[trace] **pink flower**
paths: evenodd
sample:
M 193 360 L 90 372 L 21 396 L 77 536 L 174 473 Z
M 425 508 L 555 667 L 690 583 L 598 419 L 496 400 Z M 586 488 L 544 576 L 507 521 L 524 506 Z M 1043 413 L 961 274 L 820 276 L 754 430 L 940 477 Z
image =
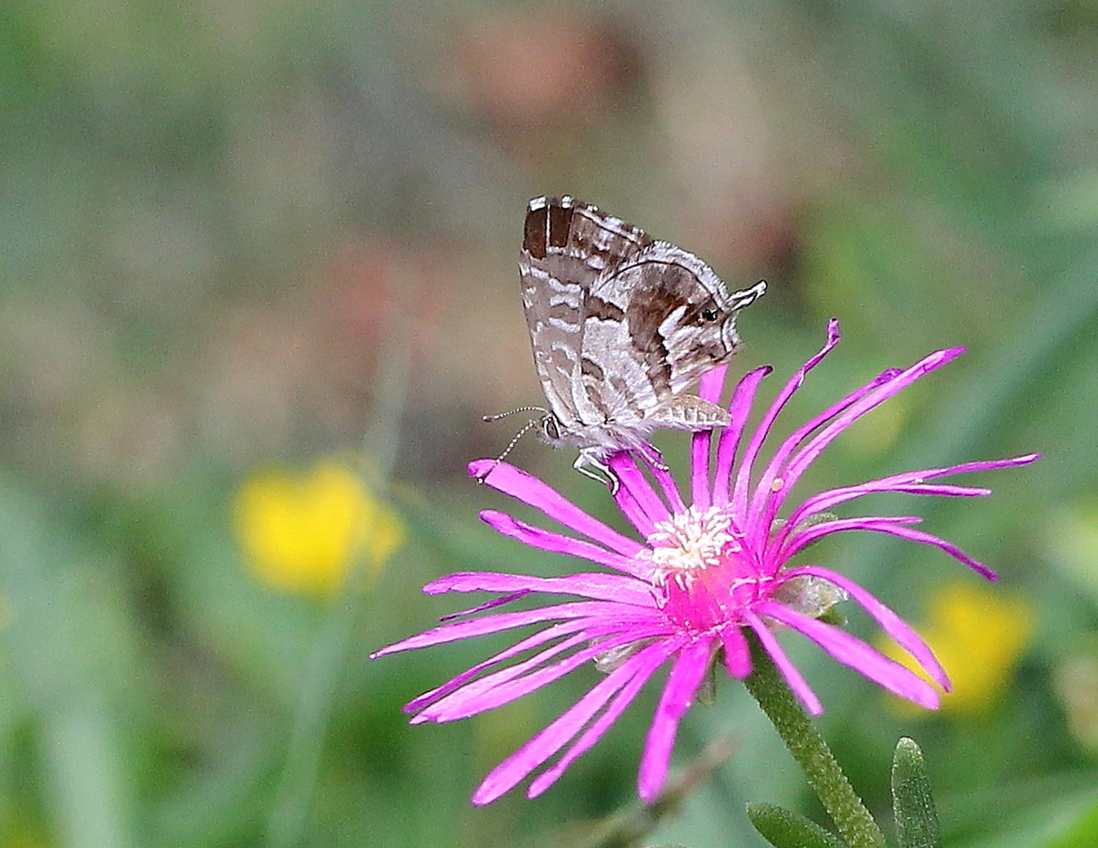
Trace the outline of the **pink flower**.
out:
M 509 703 L 590 662 L 607 672 L 579 701 L 490 772 L 473 795 L 473 804 L 486 804 L 501 796 L 563 749 L 561 756 L 530 783 L 529 797 L 541 794 L 610 727 L 659 667 L 672 663 L 646 742 L 638 776 L 639 797 L 652 803 L 663 788 L 677 726 L 693 701 L 714 658 L 720 656 L 729 675 L 743 680 L 752 670 L 745 630 L 753 632 L 806 708 L 815 715 L 823 710 L 818 698 L 784 652 L 774 632 L 779 626 L 804 634 L 829 654 L 891 692 L 929 709 L 939 706 L 938 691 L 916 674 L 840 628 L 819 619 L 835 603 L 850 596 L 944 689 L 950 688 L 946 673 L 918 633 L 860 585 L 821 564 L 790 564 L 812 541 L 847 529 L 876 531 L 935 546 L 992 581 L 996 574 L 948 542 L 914 527 L 920 520 L 913 516 L 834 517 L 829 511 L 864 494 L 884 492 L 961 497 L 988 495 L 988 489 L 936 482 L 940 477 L 1030 463 L 1037 455 L 908 472 L 811 495 L 777 519 L 793 487 L 818 454 L 856 419 L 926 374 L 960 355 L 962 348 L 934 352 L 905 370 L 887 371 L 799 427 L 763 465 L 759 454 L 776 418 L 811 369 L 839 342 L 838 323 L 831 321 L 826 345 L 795 374 L 772 402 L 754 433 L 745 430 L 757 388 L 770 369 L 750 371 L 736 386 L 728 408 L 732 421 L 711 446 L 714 433 L 694 435 L 688 506 L 667 469 L 646 462 L 647 477 L 629 452 L 614 454 L 607 462 L 620 483 L 614 499 L 642 540 L 623 535 L 576 507 L 547 485 L 507 463 L 479 459 L 468 466 L 471 475 L 537 509 L 577 534 L 568 535 L 536 527 L 497 511 L 485 510 L 480 517 L 496 530 L 535 548 L 569 554 L 607 569 L 550 578 L 487 572 L 454 573 L 424 586 L 426 593 L 487 591 L 501 596 L 423 633 L 377 651 L 374 657 L 537 624 L 542 628 L 406 705 L 414 723 L 460 719 Z M 498 612 L 498 607 L 534 593 L 571 597 L 523 611 Z M 698 393 L 717 402 L 726 369 L 718 368 L 703 379 Z

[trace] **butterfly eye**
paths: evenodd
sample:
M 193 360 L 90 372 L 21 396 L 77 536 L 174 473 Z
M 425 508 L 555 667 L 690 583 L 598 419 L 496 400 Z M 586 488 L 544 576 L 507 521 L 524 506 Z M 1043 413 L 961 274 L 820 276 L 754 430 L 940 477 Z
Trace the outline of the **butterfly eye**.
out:
M 560 439 L 560 430 L 556 416 L 549 412 L 542 418 L 540 423 L 544 434 L 550 441 L 555 442 Z
M 705 308 L 700 313 L 700 317 L 706 322 L 713 322 L 717 320 L 719 316 L 718 310 L 711 308 Z

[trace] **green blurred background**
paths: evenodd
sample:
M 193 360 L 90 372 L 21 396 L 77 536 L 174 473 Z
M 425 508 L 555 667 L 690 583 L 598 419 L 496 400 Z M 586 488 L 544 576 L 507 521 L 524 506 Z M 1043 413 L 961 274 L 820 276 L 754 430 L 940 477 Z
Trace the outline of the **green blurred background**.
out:
M 746 345 L 732 373 L 771 362 L 778 382 L 820 346 L 828 317 L 841 318 L 845 339 L 792 406 L 789 428 L 886 367 L 904 366 L 937 347 L 968 345 L 967 355 L 883 408 L 826 452 L 810 484 L 835 486 L 907 468 L 1042 450 L 1039 464 L 970 481 L 997 489 L 990 500 L 902 505 L 1004 575 L 997 589 L 967 602 L 971 620 L 954 628 L 951 673 L 992 672 L 969 706 L 924 716 L 899 710 L 868 682 L 792 638 L 785 641 L 828 708 L 819 724 L 869 804 L 887 818 L 887 771 L 896 737 L 910 733 L 925 747 L 949 845 L 1094 845 L 1098 769 L 1098 4 L 1092 0 L 852 0 L 551 3 L 6 0 L 0 7 L 0 838 L 2 846 L 450 846 L 579 844 L 589 823 L 634 803 L 635 771 L 658 687 L 650 687 L 609 735 L 540 800 L 513 793 L 486 809 L 467 803 L 482 775 L 591 686 L 598 672 L 584 670 L 506 709 L 451 725 L 408 727 L 400 705 L 504 645 L 490 640 L 370 661 L 369 651 L 429 626 L 464 600 L 423 597 L 419 585 L 447 571 L 474 568 L 562 573 L 574 565 L 494 536 L 475 516 L 511 503 L 464 477 L 467 460 L 499 454 L 516 428 L 479 417 L 540 400 L 522 317 L 515 261 L 528 197 L 571 192 L 701 255 L 735 289 L 766 277 L 770 291 L 739 320 Z M 723 681 L 715 706 L 691 711 L 675 752 L 679 767 L 721 734 L 733 734 L 736 753 L 649 841 L 702 846 L 762 846 L 743 814 L 745 801 L 779 802 L 820 817 L 794 765 L 740 685 Z M 362 472 L 368 509 L 383 497 L 395 551 L 373 550 L 346 581 L 335 564 L 290 556 L 288 579 L 273 579 L 247 535 L 333 538 L 315 470 L 328 461 Z M 934 628 L 936 598 L 949 587 L 985 588 L 938 551 L 858 536 L 820 549 L 820 560 L 862 580 L 912 621 Z M 525 438 L 512 458 L 615 524 L 604 490 L 570 470 L 571 458 Z M 663 433 L 657 443 L 681 465 L 684 438 Z

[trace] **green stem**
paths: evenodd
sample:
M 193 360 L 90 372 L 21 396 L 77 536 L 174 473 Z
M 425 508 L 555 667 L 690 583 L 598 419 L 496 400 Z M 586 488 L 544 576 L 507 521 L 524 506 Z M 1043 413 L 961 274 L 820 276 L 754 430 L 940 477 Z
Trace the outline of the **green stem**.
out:
M 267 822 L 267 848 L 291 848 L 304 843 L 308 818 L 320 770 L 322 752 L 331 717 L 335 693 L 347 659 L 356 623 L 362 611 L 369 580 L 369 552 L 362 550 L 351 565 L 350 572 L 320 626 L 305 667 L 286 756 Z M 389 304 L 394 317 L 390 334 L 381 352 L 381 366 L 371 423 L 365 433 L 359 473 L 380 504 L 387 493 L 399 437 L 399 423 L 407 393 L 410 356 L 405 346 L 407 320 L 400 318 L 412 312 L 395 301 Z M 372 538 L 379 519 L 380 506 L 363 530 L 366 538 Z M 412 297 L 411 287 L 401 290 L 403 299 Z
M 779 735 L 804 772 L 808 781 L 830 816 L 840 835 L 850 848 L 886 848 L 886 842 L 880 829 L 852 787 L 808 715 L 765 650 L 752 638 L 753 673 L 744 681 L 748 690 L 774 725 Z

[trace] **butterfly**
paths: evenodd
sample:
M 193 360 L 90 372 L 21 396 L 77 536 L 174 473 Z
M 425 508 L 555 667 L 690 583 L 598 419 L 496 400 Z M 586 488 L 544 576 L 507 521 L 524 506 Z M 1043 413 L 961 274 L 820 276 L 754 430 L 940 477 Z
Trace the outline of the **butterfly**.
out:
M 655 240 L 642 230 L 567 195 L 557 198 L 539 197 L 528 202 L 519 262 L 523 302 L 536 368 L 548 405 L 539 422 L 541 438 L 554 447 L 574 445 L 581 451 L 574 466 L 581 471 L 594 467 L 606 472 L 604 459 L 615 451 L 634 450 L 659 459 L 647 440 L 651 431 L 660 428 L 697 431 L 729 424 L 726 409 L 687 392 L 706 371 L 731 359 L 741 344 L 735 325 L 735 314 L 765 293 L 765 281 L 731 295 L 715 272 L 695 255 L 667 242 Z

